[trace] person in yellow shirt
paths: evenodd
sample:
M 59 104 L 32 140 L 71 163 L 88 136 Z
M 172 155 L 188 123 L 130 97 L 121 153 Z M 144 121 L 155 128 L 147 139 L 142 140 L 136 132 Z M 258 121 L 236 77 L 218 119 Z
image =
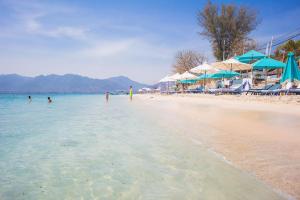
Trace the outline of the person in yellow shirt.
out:
M 130 99 L 132 102 L 133 92 L 132 85 L 131 87 L 130 85 L 129 94 Z

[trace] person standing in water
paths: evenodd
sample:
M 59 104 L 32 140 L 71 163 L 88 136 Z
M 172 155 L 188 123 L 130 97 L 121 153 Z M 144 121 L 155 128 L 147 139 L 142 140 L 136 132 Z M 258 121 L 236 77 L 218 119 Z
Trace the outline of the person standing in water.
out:
M 130 100 L 132 101 L 133 95 L 133 91 L 132 86 L 130 86 L 129 93 Z
M 48 97 L 48 103 L 52 103 L 52 101 L 50 97 Z
M 106 92 L 106 102 L 108 102 L 109 98 L 109 92 Z
M 27 103 L 31 103 L 32 101 L 32 100 L 31 96 L 28 96 L 28 98 L 29 102 Z

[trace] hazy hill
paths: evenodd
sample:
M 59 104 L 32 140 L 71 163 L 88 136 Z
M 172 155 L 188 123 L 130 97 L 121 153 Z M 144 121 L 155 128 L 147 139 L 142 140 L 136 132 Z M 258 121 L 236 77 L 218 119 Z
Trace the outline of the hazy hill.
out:
M 30 77 L 26 77 L 15 74 L 11 74 L 7 75 L 0 75 L 0 93 L 103 93 L 107 91 L 113 92 L 125 90 L 127 91 L 130 85 L 132 85 L 135 91 L 143 87 L 149 87 L 148 85 L 136 82 L 124 76 L 113 77 L 106 79 L 94 79 L 82 76 L 70 74 L 62 75 L 53 75 Z

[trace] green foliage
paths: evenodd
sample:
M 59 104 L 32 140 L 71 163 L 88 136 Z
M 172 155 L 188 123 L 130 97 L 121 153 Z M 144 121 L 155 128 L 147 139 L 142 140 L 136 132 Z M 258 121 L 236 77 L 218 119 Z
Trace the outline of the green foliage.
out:
M 276 48 L 275 52 L 274 53 L 274 58 L 281 61 L 285 62 L 287 58 L 287 53 L 290 52 L 294 52 L 296 58 L 300 56 L 300 40 L 294 41 L 296 40 L 290 40 L 288 41 L 282 45 Z
M 215 56 L 218 60 L 222 60 L 224 55 L 225 59 L 239 52 L 244 48 L 244 44 L 250 39 L 247 37 L 250 32 L 255 29 L 258 23 L 256 15 L 257 16 L 256 12 L 248 8 L 244 7 L 239 7 L 235 5 L 228 5 L 222 4 L 220 9 L 218 5 L 212 4 L 209 0 L 207 4 L 203 10 L 198 13 L 198 22 L 202 29 L 201 35 L 206 36 L 210 41 L 212 45 L 213 51 Z

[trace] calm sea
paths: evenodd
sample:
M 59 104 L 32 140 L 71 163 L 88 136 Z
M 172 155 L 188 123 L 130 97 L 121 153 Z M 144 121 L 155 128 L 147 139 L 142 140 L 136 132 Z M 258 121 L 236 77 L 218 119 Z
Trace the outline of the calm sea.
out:
M 47 104 L 47 95 L 32 95 L 33 99 L 29 104 L 25 95 L 0 95 L 0 200 L 33 199 L 148 199 L 154 200 L 161 199 L 231 199 L 281 199 L 276 193 L 250 175 L 238 170 L 204 147 L 177 133 L 176 124 L 164 124 L 161 120 L 158 113 L 154 113 L 144 105 L 129 101 L 127 96 L 111 96 L 109 103 L 105 102 L 104 95 L 52 95 L 53 103 Z

